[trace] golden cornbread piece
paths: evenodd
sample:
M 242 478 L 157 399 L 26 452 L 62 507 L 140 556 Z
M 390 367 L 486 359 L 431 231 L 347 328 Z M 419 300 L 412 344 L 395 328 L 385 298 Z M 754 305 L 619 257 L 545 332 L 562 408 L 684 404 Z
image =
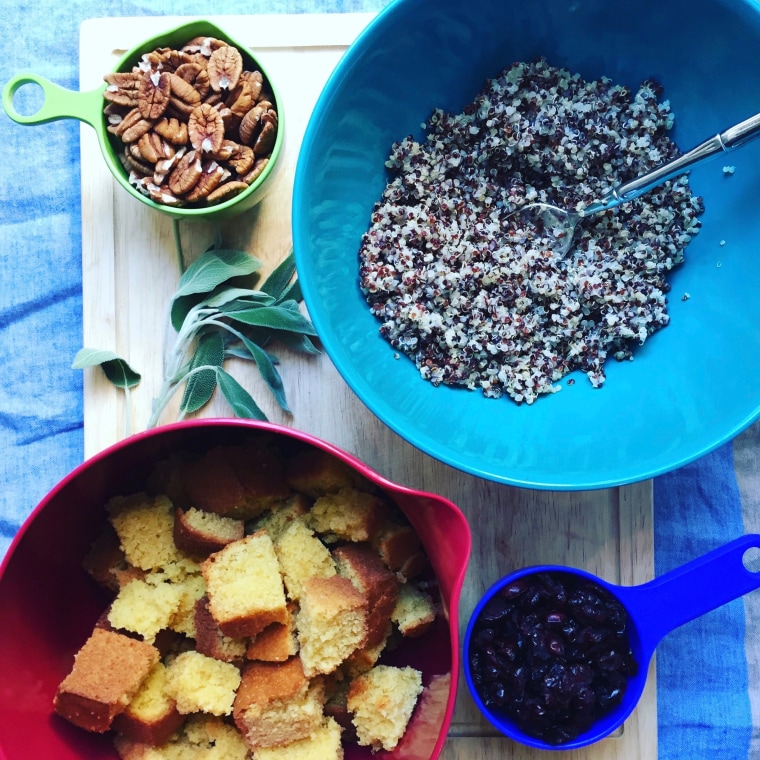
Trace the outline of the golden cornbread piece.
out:
M 188 717 L 186 724 L 166 742 L 155 747 L 117 734 L 114 743 L 121 760 L 249 760 L 249 751 L 241 735 L 231 726 L 218 717 L 199 714 Z
M 397 745 L 404 733 L 414 710 L 419 695 L 423 690 L 421 673 L 410 667 L 396 667 L 384 665 L 379 665 L 353 680 L 349 688 L 347 699 L 347 708 L 353 714 L 352 721 L 356 729 L 359 745 L 369 746 L 375 751 L 381 749 L 392 751 Z
M 436 617 L 435 605 L 430 595 L 410 583 L 400 584 L 398 599 L 390 617 L 397 626 L 399 630 L 405 637 L 414 638 L 421 636 L 429 629 Z
M 171 501 L 165 496 L 150 497 L 142 492 L 133 495 L 115 497 L 108 502 L 106 506 L 110 521 L 118 536 L 126 560 L 131 566 L 146 571 L 152 571 L 186 559 L 185 555 L 176 547 L 173 536 L 174 522 L 174 510 Z
M 148 575 L 145 580 L 133 580 L 123 587 L 113 601 L 108 614 L 108 621 L 113 628 L 138 633 L 145 640 L 152 643 L 161 630 L 168 628 L 179 610 L 182 597 L 182 590 L 178 585 L 157 580 Z
M 367 635 L 367 600 L 347 578 L 336 575 L 329 578 L 312 578 L 304 582 L 296 624 L 302 662 L 307 677 L 332 673 L 357 648 L 364 645 Z
M 308 448 L 291 455 L 286 464 L 286 480 L 294 490 L 315 498 L 328 493 L 333 493 L 343 488 L 352 487 L 370 491 L 371 487 L 367 480 L 347 464 L 333 455 L 323 450 L 315 448 Z
M 254 636 L 272 623 L 285 623 L 287 618 L 286 598 L 278 561 L 271 538 L 266 532 L 260 531 L 227 546 L 209 557 L 202 565 L 202 572 L 206 582 L 210 612 L 223 634 L 234 638 Z
M 53 703 L 55 711 L 72 723 L 89 731 L 102 733 L 110 729 L 113 719 L 127 707 L 152 669 L 159 660 L 159 651 L 150 644 L 126 636 L 120 633 L 96 628 L 75 656 L 72 669 L 58 687 Z
M 288 620 L 285 624 L 273 623 L 251 639 L 245 653 L 246 658 L 252 660 L 259 660 L 269 662 L 283 662 L 299 652 L 295 624 L 296 604 L 291 602 L 287 605 L 288 613 Z
M 168 695 L 175 700 L 178 711 L 183 714 L 202 712 L 218 716 L 231 715 L 234 699 L 241 679 L 239 669 L 231 664 L 204 655 L 196 651 L 191 650 L 178 654 L 167 666 L 166 690 Z
M 320 679 L 308 680 L 305 676 L 300 658 L 295 656 L 283 663 L 252 662 L 245 667 L 234 705 L 234 721 L 251 748 L 282 746 L 311 735 L 323 722 L 324 687 Z
M 203 597 L 196 602 L 194 623 L 195 631 L 195 647 L 197 651 L 207 656 L 227 662 L 235 663 L 244 659 L 247 645 L 247 639 L 241 638 L 232 638 L 224 635 L 219 628 L 208 609 L 208 597 Z
M 202 560 L 231 542 L 244 538 L 244 522 L 236 519 L 191 507 L 185 510 L 179 508 L 176 510 L 173 534 L 175 545 L 191 557 Z
M 374 549 L 367 543 L 353 543 L 340 546 L 332 551 L 340 575 L 348 578 L 367 600 L 368 606 L 368 634 L 365 646 L 372 649 L 385 640 L 391 614 L 396 604 L 399 584 L 395 574 L 387 567 Z
M 342 539 L 355 542 L 370 541 L 382 524 L 387 512 L 387 505 L 377 496 L 349 487 L 318 497 L 315 501 L 308 515 L 308 523 L 315 531 L 326 539 Z
M 115 731 L 135 741 L 153 746 L 165 743 L 182 725 L 185 719 L 177 710 L 175 702 L 166 691 L 167 678 L 165 665 L 159 661 L 154 667 L 124 712 L 115 717 L 112 726 Z
M 329 717 L 310 736 L 281 747 L 267 747 L 255 748 L 252 753 L 252 760 L 343 760 L 344 753 L 341 741 L 341 727 L 333 718 Z
M 296 600 L 300 598 L 304 581 L 314 577 L 330 577 L 336 574 L 335 562 L 326 546 L 302 520 L 294 520 L 275 541 L 275 548 L 289 599 Z
M 250 523 L 248 532 L 255 532 L 259 530 L 265 530 L 274 542 L 293 521 L 307 514 L 311 505 L 310 500 L 300 493 L 293 493 L 286 500 L 275 504 Z

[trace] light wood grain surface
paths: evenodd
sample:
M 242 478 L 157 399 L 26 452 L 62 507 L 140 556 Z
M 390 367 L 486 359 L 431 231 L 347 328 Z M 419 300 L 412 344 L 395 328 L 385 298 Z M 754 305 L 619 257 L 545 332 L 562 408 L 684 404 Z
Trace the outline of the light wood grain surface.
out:
M 442 494 L 460 506 L 473 526 L 473 555 L 460 606 L 462 630 L 480 594 L 501 575 L 525 564 L 556 563 L 586 568 L 610 581 L 633 585 L 653 578 L 652 482 L 592 492 L 553 492 L 519 489 L 476 478 L 436 461 L 405 442 L 370 413 L 342 380 L 326 355 L 308 358 L 278 350 L 287 397 L 294 414 L 285 416 L 277 407 L 252 366 L 235 362 L 230 371 L 249 389 L 270 420 L 312 433 L 354 454 L 387 477 L 402 484 Z M 85 452 L 88 457 L 133 432 L 145 429 L 161 381 L 163 355 L 173 339 L 166 312 L 179 278 L 171 220 L 145 208 L 115 184 L 101 157 L 94 129 L 81 126 L 82 178 L 84 346 L 115 350 L 144 377 L 130 397 L 131 429 L 125 429 L 125 398 L 95 370 L 85 371 Z M 281 88 L 287 130 L 284 157 L 269 195 L 258 208 L 224 226 L 227 243 L 246 248 L 270 269 L 290 251 L 292 182 L 299 144 L 315 101 L 341 53 L 372 18 L 362 13 L 300 16 L 245 16 L 208 18 L 249 46 Z M 648 685 L 639 706 L 620 733 L 587 749 L 570 752 L 540 752 L 515 744 L 493 732 L 477 712 L 461 680 L 456 711 L 443 760 L 562 758 L 566 760 L 637 760 L 657 757 L 656 699 L 653 663 Z M 81 30 L 81 90 L 95 89 L 124 52 L 146 38 L 188 20 L 168 17 L 96 20 L 85 21 Z M 212 239 L 214 230 L 208 225 L 195 223 L 180 227 L 186 258 L 191 261 Z M 203 412 L 203 416 L 231 416 L 223 399 L 217 397 Z M 161 419 L 162 423 L 176 419 L 178 398 Z

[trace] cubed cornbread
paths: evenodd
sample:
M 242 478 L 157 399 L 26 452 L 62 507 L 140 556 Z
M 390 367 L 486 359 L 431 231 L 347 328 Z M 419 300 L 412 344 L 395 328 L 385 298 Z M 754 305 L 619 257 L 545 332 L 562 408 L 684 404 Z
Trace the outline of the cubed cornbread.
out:
M 144 577 L 145 571 L 130 566 L 127 562 L 114 527 L 109 523 L 100 533 L 91 546 L 83 562 L 83 568 L 98 584 L 110 591 L 117 592 L 122 585 L 131 580 Z
M 234 700 L 241 678 L 239 669 L 234 665 L 204 655 L 194 650 L 190 650 L 179 654 L 167 664 L 166 692 L 175 701 L 178 711 L 183 714 L 202 712 L 218 716 L 231 714 Z
M 429 594 L 410 583 L 400 584 L 398 599 L 391 616 L 392 621 L 396 624 L 400 632 L 406 637 L 413 638 L 421 636 L 430 628 L 436 617 L 436 609 L 432 598 Z
M 220 515 L 192 507 L 187 509 L 176 508 L 173 534 L 175 545 L 182 551 L 194 558 L 202 560 L 231 542 L 244 538 L 244 521 Z
M 165 664 L 158 662 L 143 682 L 140 688 L 125 710 L 114 718 L 112 726 L 115 731 L 135 741 L 153 746 L 165 743 L 184 723 L 185 719 L 177 710 L 175 702 L 166 691 L 167 678 Z
M 323 495 L 316 499 L 308 515 L 308 525 L 325 539 L 329 537 L 357 542 L 370 540 L 382 525 L 387 509 L 386 502 L 374 495 L 347 486 L 335 492 Z
M 89 731 L 102 733 L 110 729 L 114 717 L 125 709 L 153 668 L 159 660 L 159 651 L 150 644 L 129 637 L 117 632 L 96 628 L 80 650 L 76 653 L 72 669 L 60 684 L 54 698 L 54 708 L 57 713 L 72 723 Z
M 246 495 L 244 487 L 237 477 L 231 464 L 225 455 L 223 446 L 215 446 L 197 458 L 184 462 L 180 470 L 188 505 L 206 511 L 237 518 L 244 512 Z
M 347 699 L 347 706 L 352 715 L 352 721 L 355 726 L 359 745 L 369 746 L 375 751 L 381 749 L 391 751 L 395 749 L 403 735 L 415 708 L 419 696 L 423 689 L 421 673 L 414 668 L 377 665 L 371 670 L 353 680 L 349 688 Z
M 270 505 L 288 497 L 290 489 L 285 480 L 282 458 L 276 449 L 263 445 L 250 444 L 242 446 L 218 446 L 211 449 L 196 460 L 185 464 L 184 469 L 186 495 L 192 506 L 222 515 L 246 520 L 254 518 Z
M 344 756 L 343 747 L 341 741 L 341 726 L 332 718 L 326 718 L 320 727 L 318 728 L 308 737 L 281 747 L 265 747 L 254 749 L 252 753 L 252 760 L 342 760 Z
M 195 608 L 197 601 L 205 595 L 206 591 L 205 581 L 202 575 L 200 573 L 193 575 L 188 575 L 175 584 L 180 593 L 180 601 L 178 609 L 169 624 L 169 629 L 192 638 L 196 638 L 195 619 Z
M 241 638 L 255 635 L 274 622 L 283 623 L 287 621 L 286 597 L 278 561 L 271 538 L 262 530 L 230 544 L 203 562 L 202 571 L 206 582 L 210 612 L 224 634 L 233 638 Z
M 352 679 L 368 671 L 377 664 L 378 660 L 385 650 L 392 630 L 392 624 L 388 621 L 384 637 L 378 642 L 371 646 L 366 645 L 355 650 L 346 659 L 341 666 L 341 672 L 348 678 Z
M 372 544 L 385 564 L 394 572 L 399 571 L 406 565 L 408 570 L 410 565 L 421 552 L 421 546 L 419 538 L 411 526 L 398 524 L 388 520 L 373 537 Z
M 114 743 L 121 760 L 248 760 L 249 752 L 241 735 L 231 726 L 218 717 L 203 715 L 189 716 L 183 728 L 162 745 L 154 746 L 132 740 L 126 737 L 117 735 Z
M 283 662 L 298 653 L 298 643 L 295 626 L 296 604 L 292 602 L 287 604 L 288 620 L 285 624 L 275 623 L 271 624 L 249 641 L 245 654 L 246 658 L 252 660 L 259 660 L 267 662 Z
M 336 547 L 332 553 L 340 575 L 349 578 L 355 587 L 366 597 L 368 605 L 367 627 L 368 631 L 365 647 L 374 648 L 387 638 L 388 624 L 398 596 L 398 583 L 395 573 L 388 568 L 369 543 L 352 543 Z
M 195 636 L 196 650 L 204 655 L 227 662 L 236 663 L 242 661 L 245 656 L 247 645 L 247 639 L 241 638 L 232 638 L 224 635 L 219 628 L 208 609 L 208 597 L 203 597 L 196 602 L 194 627 L 196 632 Z
M 175 584 L 161 581 L 153 582 L 149 574 L 145 580 L 133 580 L 123 587 L 112 602 L 108 615 L 108 621 L 114 628 L 137 633 L 147 641 L 153 642 L 160 631 L 169 627 L 179 609 L 183 590 Z
M 309 736 L 320 726 L 323 720 L 324 687 L 319 678 L 309 681 L 306 677 L 299 657 L 295 656 L 283 663 L 252 662 L 244 668 L 241 682 L 235 701 L 233 714 L 236 725 L 250 747 L 281 746 Z
M 279 449 L 263 439 L 253 440 L 238 446 L 233 445 L 225 447 L 225 454 L 246 493 L 246 508 L 243 516 L 247 519 L 254 517 L 273 504 L 283 501 L 290 495 L 291 489 L 286 480 L 284 459 Z
M 175 545 L 173 536 L 174 518 L 174 509 L 170 500 L 164 496 L 151 497 L 142 492 L 128 496 L 113 497 L 106 506 L 110 521 L 117 534 L 127 562 L 133 567 L 148 571 L 164 567 L 173 562 L 180 561 L 186 557 Z
M 286 500 L 274 504 L 254 520 L 249 522 L 247 526 L 247 532 L 251 533 L 261 530 L 265 530 L 274 542 L 293 521 L 307 514 L 311 506 L 311 501 L 302 494 L 293 492 Z
M 296 600 L 300 599 L 303 582 L 312 577 L 330 577 L 336 574 L 335 562 L 327 547 L 301 519 L 292 521 L 275 542 L 275 550 L 279 561 L 285 587 L 289 599 Z
M 302 663 L 307 677 L 332 673 L 356 648 L 364 645 L 367 634 L 367 600 L 347 578 L 336 575 L 329 578 L 312 578 L 304 581 L 296 623 Z
M 333 493 L 343 488 L 351 487 L 369 491 L 371 487 L 366 479 L 347 464 L 333 455 L 321 449 L 315 448 L 307 448 L 293 454 L 286 463 L 286 476 L 288 484 L 295 490 L 315 498 L 328 493 Z

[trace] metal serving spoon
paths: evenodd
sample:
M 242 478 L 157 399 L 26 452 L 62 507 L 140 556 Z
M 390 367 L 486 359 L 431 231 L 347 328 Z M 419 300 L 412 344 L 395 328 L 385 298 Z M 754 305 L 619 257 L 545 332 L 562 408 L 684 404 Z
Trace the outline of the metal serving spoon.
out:
M 653 189 L 668 180 L 688 172 L 692 166 L 747 143 L 760 135 L 760 114 L 756 114 L 702 142 L 686 153 L 636 178 L 611 189 L 599 199 L 590 203 L 579 211 L 570 211 L 549 203 L 539 202 L 526 204 L 511 214 L 540 221 L 546 229 L 559 229 L 557 253 L 564 256 L 570 248 L 578 223 L 584 219 L 632 200 Z

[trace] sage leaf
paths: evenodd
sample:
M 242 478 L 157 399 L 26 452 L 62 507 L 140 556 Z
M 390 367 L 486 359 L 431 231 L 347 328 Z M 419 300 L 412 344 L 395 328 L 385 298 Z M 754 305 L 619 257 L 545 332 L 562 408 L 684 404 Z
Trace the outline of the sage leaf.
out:
M 217 330 L 204 332 L 198 339 L 197 346 L 189 365 L 189 373 L 179 410 L 184 413 L 193 413 L 202 408 L 212 397 L 217 385 L 217 376 L 214 369 L 198 369 L 202 367 L 221 367 L 225 357 L 223 337 Z
M 112 351 L 99 349 L 93 349 L 84 347 L 77 352 L 72 365 L 72 369 L 82 369 L 95 366 L 100 366 L 108 380 L 115 386 L 122 389 L 136 387 L 141 379 L 141 375 L 132 369 L 127 362 Z
M 309 336 L 303 334 L 270 330 L 271 339 L 279 342 L 291 350 L 298 352 L 316 356 L 322 353 L 314 344 Z
M 227 401 L 235 413 L 239 417 L 267 421 L 267 417 L 259 407 L 251 396 L 232 376 L 219 366 L 216 371 L 218 384 L 221 391 Z
M 271 295 L 279 301 L 296 271 L 293 251 L 291 250 L 288 255 L 273 271 L 261 285 L 261 290 Z
M 212 249 L 201 255 L 182 275 L 178 289 L 173 298 L 170 311 L 172 324 L 175 330 L 179 331 L 190 309 L 202 300 L 202 294 L 211 293 L 222 284 L 234 278 L 252 274 L 261 268 L 261 262 L 246 252 L 228 249 Z
M 285 289 L 281 295 L 281 300 L 293 300 L 299 303 L 303 300 L 303 295 L 299 279 L 295 280 Z
M 283 305 L 276 305 L 249 309 L 233 310 L 228 311 L 226 307 L 222 307 L 221 311 L 231 319 L 253 326 L 299 333 L 316 336 L 316 331 L 311 322 L 298 312 Z
M 202 302 L 203 305 L 212 308 L 219 308 L 226 305 L 231 309 L 237 308 L 238 304 L 242 307 L 261 305 L 271 305 L 275 303 L 275 298 L 269 294 L 259 291 L 241 288 L 226 288 L 217 291 Z
M 275 366 L 275 360 L 265 351 L 261 347 L 244 337 L 243 342 L 250 353 L 258 368 L 261 376 L 274 396 L 277 402 L 282 409 L 290 414 L 291 411 L 287 404 L 283 383 L 280 375 Z

